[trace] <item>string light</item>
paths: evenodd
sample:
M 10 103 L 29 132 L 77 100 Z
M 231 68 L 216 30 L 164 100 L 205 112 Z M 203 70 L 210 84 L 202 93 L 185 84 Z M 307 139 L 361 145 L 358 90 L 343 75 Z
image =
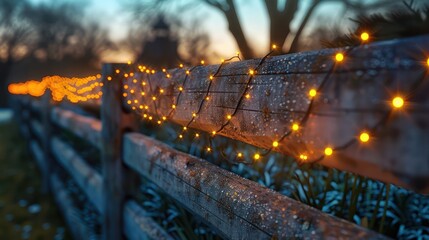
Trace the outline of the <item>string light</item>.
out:
M 246 94 L 245 97 L 246 99 L 250 99 L 251 97 L 251 95 L 250 94 Z
M 209 79 L 212 80 L 213 80 L 214 76 L 213 78 L 213 75 L 210 75 Z
M 308 159 L 308 156 L 304 154 L 302 154 L 298 157 L 302 160 L 305 161 Z
M 196 138 L 199 138 L 200 135 L 197 133 L 195 135 Z
M 243 156 L 244 155 L 240 152 L 238 152 L 237 155 L 238 158 L 242 158 Z
M 300 127 L 297 123 L 294 123 L 292 126 L 292 130 L 294 131 L 298 131 Z
M 232 116 L 231 115 L 227 115 L 227 119 L 230 120 L 232 119 Z
M 317 90 L 315 89 L 311 89 L 309 92 L 309 96 L 311 97 L 315 97 L 317 94 Z
M 206 61 L 202 60 L 200 61 L 201 65 L 204 65 L 206 63 L 204 62 Z
M 362 41 L 365 41 L 369 40 L 369 34 L 366 32 L 362 32 L 364 33 L 361 33 L 360 37 Z
M 397 96 L 393 98 L 392 101 L 392 105 L 393 107 L 398 109 L 403 107 L 404 103 L 404 101 L 402 97 Z
M 278 141 L 274 141 L 272 144 L 273 147 L 278 147 L 279 145 Z
M 274 50 L 278 49 L 277 48 L 276 44 L 272 44 L 272 49 Z
M 216 131 L 212 131 L 212 134 L 213 136 L 216 135 Z
M 260 154 L 256 153 L 256 155 L 255 153 L 253 157 L 255 160 L 259 160 L 260 158 Z
M 344 59 L 344 55 L 341 53 L 337 53 L 335 56 L 335 60 L 338 62 L 342 62 Z
M 249 75 L 254 75 L 255 71 L 252 69 L 249 70 Z
M 184 125 L 183 130 L 186 131 L 187 129 L 186 125 L 185 127 Z
M 368 142 L 370 139 L 370 135 L 366 132 L 362 132 L 359 137 L 360 141 L 364 143 Z
M 333 153 L 333 149 L 330 147 L 326 147 L 324 150 L 324 154 L 327 156 L 331 156 Z
M 211 149 L 212 148 L 208 147 L 206 148 L 207 152 L 211 152 Z

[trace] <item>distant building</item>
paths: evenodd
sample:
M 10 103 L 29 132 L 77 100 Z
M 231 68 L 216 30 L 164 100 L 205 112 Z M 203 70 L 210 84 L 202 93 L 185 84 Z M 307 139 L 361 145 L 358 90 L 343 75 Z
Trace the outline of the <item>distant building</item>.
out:
M 178 53 L 178 42 L 176 37 L 171 32 L 169 24 L 165 20 L 162 16 L 157 19 L 152 27 L 152 33 L 151 40 L 143 42 L 142 50 L 141 54 L 137 57 L 137 62 L 143 64 L 147 66 L 158 68 L 172 68 L 178 65 L 181 59 Z

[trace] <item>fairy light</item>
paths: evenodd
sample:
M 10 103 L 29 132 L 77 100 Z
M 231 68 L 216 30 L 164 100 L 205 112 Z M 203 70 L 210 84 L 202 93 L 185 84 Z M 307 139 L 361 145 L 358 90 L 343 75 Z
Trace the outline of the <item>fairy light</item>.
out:
M 403 107 L 404 103 L 404 99 L 401 97 L 397 96 L 393 98 L 392 101 L 392 105 L 393 107 L 398 109 Z
M 161 125 L 162 123 L 159 119 L 157 122 L 158 125 Z
M 250 99 L 251 97 L 251 95 L 250 94 L 246 94 L 245 97 L 246 99 Z
M 161 94 L 164 93 L 164 89 L 160 89 L 159 91 Z
M 189 75 L 190 73 L 190 71 L 188 70 L 186 70 L 186 75 Z
M 182 68 L 183 68 L 184 65 L 183 64 L 179 64 L 179 67 Z
M 250 69 L 248 73 L 250 74 L 248 75 L 254 75 L 255 71 L 252 69 Z
M 278 147 L 279 145 L 278 141 L 274 141 L 272 144 L 273 147 Z
M 212 131 L 212 134 L 213 136 L 216 135 L 216 131 Z
M 127 93 L 123 93 L 123 97 L 127 97 L 128 94 Z
M 129 105 L 133 102 L 130 100 L 128 100 L 127 103 Z
M 317 95 L 317 90 L 315 89 L 311 89 L 309 92 L 309 96 L 313 98 L 314 97 Z
M 135 92 L 134 88 L 133 90 L 132 88 L 130 91 L 131 94 L 134 94 Z
M 333 149 L 330 147 L 326 147 L 324 150 L 324 154 L 327 156 L 331 156 L 333 153 Z
M 227 115 L 226 119 L 227 118 L 229 120 L 233 119 L 232 118 L 232 116 L 231 115 Z
M 164 72 L 165 74 L 166 70 L 165 67 L 164 69 L 163 67 L 162 72 Z
M 211 80 L 215 79 L 214 78 L 213 75 L 210 75 L 209 78 Z
M 337 53 L 335 56 L 335 60 L 338 62 L 342 62 L 344 60 L 344 56 L 343 53 Z
M 173 104 L 172 107 L 172 109 L 175 109 L 176 107 L 177 106 Z
M 206 63 L 204 62 L 206 61 L 202 60 L 200 61 L 201 65 L 204 65 Z
M 255 153 L 253 157 L 255 160 L 259 160 L 260 158 L 260 154 L 256 153 Z
M 170 74 L 166 74 L 166 77 L 169 78 L 172 76 Z
M 151 120 L 154 118 L 151 116 L 149 116 L 148 119 Z
M 368 41 L 369 39 L 369 34 L 366 32 L 362 32 L 360 36 L 361 40 L 364 41 Z
M 304 154 L 300 154 L 299 158 L 304 161 L 306 161 L 308 158 L 308 156 Z
M 129 61 L 127 63 L 128 65 L 132 65 L 130 64 L 133 62 Z
M 179 91 L 183 91 L 183 87 L 181 85 L 178 89 Z
M 225 59 L 221 59 L 221 63 L 224 63 L 225 61 Z
M 142 91 L 141 94 L 143 96 L 145 96 L 145 92 Z
M 187 129 L 186 125 L 185 127 L 184 125 L 183 130 L 186 131 Z
M 183 137 L 182 133 L 181 135 L 180 133 L 179 138 L 182 139 Z
M 240 152 L 238 152 L 237 155 L 238 158 L 242 158 L 243 156 L 244 155 Z
M 362 132 L 359 137 L 359 140 L 364 143 L 368 142 L 370 140 L 370 136 L 369 133 L 365 132 Z
M 163 120 L 165 121 L 167 118 L 166 116 L 163 116 L 162 119 Z
M 208 96 L 204 99 L 207 101 L 211 98 Z
M 195 135 L 196 138 L 199 138 L 200 135 L 197 133 Z
M 211 152 L 211 148 L 209 147 L 207 147 L 206 150 L 207 152 Z
M 275 50 L 277 49 L 277 45 L 276 44 L 272 44 L 272 49 Z
M 197 117 L 197 114 L 196 113 L 192 113 L 192 117 L 195 117 L 193 118 Z
M 155 70 L 151 70 L 151 73 L 154 74 L 157 72 Z
M 109 81 L 113 80 L 112 79 L 112 77 L 108 76 L 107 79 Z
M 294 131 L 298 131 L 300 127 L 297 123 L 294 123 L 292 126 L 292 130 Z
M 120 73 L 120 70 L 118 69 L 117 68 L 115 72 L 118 74 Z

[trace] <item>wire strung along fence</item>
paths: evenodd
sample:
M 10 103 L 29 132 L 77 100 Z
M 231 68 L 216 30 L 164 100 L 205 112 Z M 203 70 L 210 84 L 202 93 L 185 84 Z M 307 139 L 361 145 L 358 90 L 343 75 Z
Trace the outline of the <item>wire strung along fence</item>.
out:
M 216 230 L 219 235 L 227 239 L 351 238 L 377 239 L 383 236 L 349 222 L 328 215 L 198 158 L 176 150 L 161 142 L 137 132 L 136 123 L 140 119 L 162 123 L 167 120 L 180 124 L 184 128 L 176 134 L 179 139 L 190 133 L 189 128 L 216 136 L 221 135 L 267 149 L 266 152 L 254 153 L 250 157 L 256 161 L 271 150 L 294 156 L 301 162 L 313 162 L 348 171 L 425 193 L 429 192 L 429 150 L 420 147 L 429 141 L 428 97 L 429 36 L 382 42 L 343 49 L 331 49 L 272 57 L 268 55 L 261 59 L 231 62 L 225 61 L 219 65 L 184 67 L 155 73 L 143 66 L 127 64 L 104 64 L 101 78 L 94 78 L 91 86 L 102 87 L 102 99 L 100 107 L 100 120 L 53 104 L 48 93 L 41 99 L 13 96 L 13 105 L 20 125 L 44 177 L 45 189 L 50 188 L 75 237 L 82 240 L 92 230 L 71 212 L 73 202 L 58 169 L 64 169 L 73 179 L 102 217 L 102 238 L 107 239 L 119 239 L 124 236 L 129 239 L 171 239 L 167 232 L 161 228 L 133 198 L 138 177 L 143 176 L 156 184 L 175 200 Z M 100 151 L 101 171 L 94 169 L 81 154 L 58 136 L 52 125 L 60 127 L 87 141 Z M 51 88 L 54 99 L 73 95 L 58 91 L 58 84 Z M 249 154 L 238 149 L 235 158 L 244 158 Z

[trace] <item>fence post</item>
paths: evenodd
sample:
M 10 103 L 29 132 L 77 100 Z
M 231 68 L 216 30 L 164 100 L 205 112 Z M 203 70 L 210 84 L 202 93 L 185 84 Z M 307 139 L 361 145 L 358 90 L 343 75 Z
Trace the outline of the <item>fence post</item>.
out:
M 50 180 L 52 169 L 51 145 L 52 126 L 51 117 L 51 94 L 50 90 L 46 90 L 46 91 L 42 97 L 41 101 L 40 116 L 42 123 L 44 134 L 41 141 L 45 163 L 44 165 L 45 169 L 42 170 L 42 193 L 48 193 L 50 189 Z
M 123 239 L 123 221 L 122 214 L 126 192 L 125 188 L 130 180 L 129 175 L 124 173 L 126 169 L 123 163 L 122 158 L 123 133 L 128 130 L 132 129 L 134 125 L 133 117 L 125 112 L 122 105 L 122 79 L 118 74 L 113 73 L 117 69 L 123 69 L 127 68 L 127 64 L 104 64 L 102 69 L 103 83 L 103 91 L 102 102 L 100 112 L 102 124 L 102 142 L 101 153 L 103 180 L 103 202 L 102 233 L 102 239 Z

